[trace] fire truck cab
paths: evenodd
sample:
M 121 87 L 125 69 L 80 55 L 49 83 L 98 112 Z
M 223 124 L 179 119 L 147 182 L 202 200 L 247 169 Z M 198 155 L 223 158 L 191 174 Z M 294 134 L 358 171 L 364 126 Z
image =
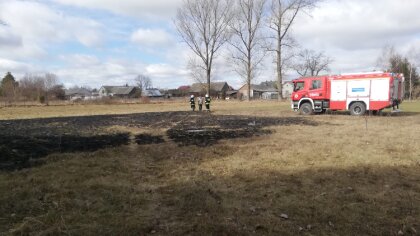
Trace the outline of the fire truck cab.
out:
M 292 109 L 306 115 L 325 112 L 327 110 L 349 110 L 352 115 L 362 115 L 369 111 L 377 112 L 402 102 L 404 94 L 404 78 L 402 74 L 386 73 L 378 72 L 372 73 L 362 73 L 331 76 L 306 77 L 293 80 L 294 90 L 291 96 L 292 104 Z

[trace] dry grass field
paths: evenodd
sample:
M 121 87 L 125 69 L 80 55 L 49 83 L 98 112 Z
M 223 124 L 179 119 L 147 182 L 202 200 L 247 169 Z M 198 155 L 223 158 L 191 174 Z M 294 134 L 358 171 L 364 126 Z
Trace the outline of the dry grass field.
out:
M 191 112 L 177 113 L 176 120 L 171 113 L 188 110 L 188 103 L 172 103 L 121 105 L 60 106 L 0 109 L 0 118 L 5 126 L 14 119 L 119 114 L 105 127 L 98 127 L 104 132 L 127 132 L 131 135 L 146 134 L 163 137 L 161 143 L 140 145 L 135 143 L 88 152 L 54 153 L 42 158 L 42 164 L 29 168 L 0 171 L 0 235 L 236 235 L 420 235 L 420 102 L 402 103 L 402 113 L 392 114 L 388 111 L 381 116 L 352 117 L 344 113 L 338 113 L 301 117 L 290 110 L 289 103 L 267 102 L 224 102 L 214 101 L 212 114 L 195 115 Z M 253 136 L 223 139 L 204 145 L 177 143 L 168 136 L 168 128 L 194 127 L 190 133 L 204 129 L 221 130 L 221 125 L 230 123 L 224 134 L 230 134 L 233 128 L 241 130 L 264 124 L 258 131 L 270 131 Z M 150 124 L 133 126 L 126 122 L 122 125 L 112 123 L 116 119 L 126 119 L 130 122 L 138 122 L 135 117 L 126 118 L 123 114 L 161 112 L 166 118 L 151 115 Z M 218 118 L 222 123 L 205 123 Z

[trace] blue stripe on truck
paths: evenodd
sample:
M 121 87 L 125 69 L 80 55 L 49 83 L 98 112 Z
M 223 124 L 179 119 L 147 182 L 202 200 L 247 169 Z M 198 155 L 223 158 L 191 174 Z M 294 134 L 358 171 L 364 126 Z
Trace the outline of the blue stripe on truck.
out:
M 365 92 L 365 88 L 352 88 L 352 92 Z

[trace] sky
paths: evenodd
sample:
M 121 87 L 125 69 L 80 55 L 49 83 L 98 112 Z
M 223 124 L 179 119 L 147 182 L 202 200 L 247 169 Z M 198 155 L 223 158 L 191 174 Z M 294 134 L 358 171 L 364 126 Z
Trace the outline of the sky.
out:
M 175 88 L 193 83 L 186 66 L 191 53 L 178 35 L 173 22 L 178 8 L 182 5 L 182 0 L 27 0 L 0 0 L 0 78 L 9 71 L 19 80 L 26 74 L 54 73 L 66 87 L 83 86 L 98 88 L 104 85 L 135 85 L 134 78 L 141 73 L 150 77 L 155 88 Z M 330 74 L 350 73 L 374 70 L 379 56 L 384 46 L 394 46 L 399 53 L 410 55 L 420 47 L 420 0 L 324 0 L 310 12 L 299 15 L 294 24 L 291 33 L 301 48 L 321 51 L 333 59 Z M 227 82 L 237 89 L 242 85 L 242 81 L 227 62 L 226 56 L 220 55 L 215 69 L 214 80 Z M 275 80 L 274 64 L 268 58 L 255 83 L 268 80 Z M 288 79 L 295 76 L 294 71 L 287 71 Z

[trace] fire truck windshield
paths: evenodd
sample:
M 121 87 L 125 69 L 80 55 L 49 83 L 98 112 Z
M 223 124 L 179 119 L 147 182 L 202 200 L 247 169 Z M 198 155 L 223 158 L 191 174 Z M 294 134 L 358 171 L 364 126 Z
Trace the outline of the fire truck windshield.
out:
M 304 87 L 304 82 L 295 82 L 294 85 L 294 92 L 296 92 L 302 90 Z

